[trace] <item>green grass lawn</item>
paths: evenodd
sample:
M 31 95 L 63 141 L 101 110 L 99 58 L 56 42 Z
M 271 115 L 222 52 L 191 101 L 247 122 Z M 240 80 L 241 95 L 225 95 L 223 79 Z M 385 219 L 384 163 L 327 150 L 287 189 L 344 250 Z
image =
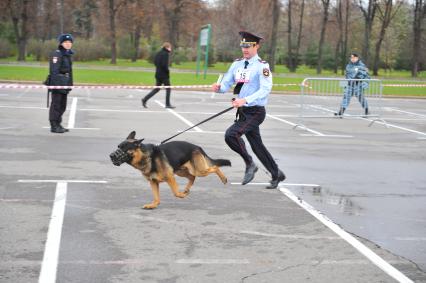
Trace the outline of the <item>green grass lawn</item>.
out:
M 83 68 L 74 68 L 74 80 L 75 84 L 109 84 L 132 85 L 153 85 L 155 82 L 153 71 L 142 71 L 109 69 Z M 4 64 L 0 64 L 0 80 L 32 81 L 36 83 L 41 83 L 46 78 L 48 71 L 47 62 L 45 66 L 16 66 Z M 171 72 L 171 81 L 172 85 L 210 85 L 216 81 L 218 76 L 215 74 L 207 74 L 206 80 L 201 76 L 197 78 L 194 73 L 187 73 Z M 426 97 L 426 88 L 414 87 L 386 87 L 386 84 L 407 84 L 407 81 L 387 79 L 383 81 L 384 87 L 384 95 L 415 96 L 422 96 Z M 279 84 L 300 84 L 306 76 L 301 75 L 297 76 L 274 76 L 274 83 Z M 289 91 L 293 93 L 298 93 L 301 88 L 297 86 L 274 86 L 273 91 Z M 217 71 L 225 72 L 229 66 L 223 63 L 223 66 L 219 66 Z M 426 81 L 417 81 L 416 83 L 426 84 Z M 119 65 L 125 67 L 126 63 L 120 63 Z M 98 62 L 100 66 L 103 62 Z M 189 62 L 187 67 L 191 66 Z M 86 65 L 90 67 L 95 65 Z M 324 73 L 323 76 L 328 76 Z

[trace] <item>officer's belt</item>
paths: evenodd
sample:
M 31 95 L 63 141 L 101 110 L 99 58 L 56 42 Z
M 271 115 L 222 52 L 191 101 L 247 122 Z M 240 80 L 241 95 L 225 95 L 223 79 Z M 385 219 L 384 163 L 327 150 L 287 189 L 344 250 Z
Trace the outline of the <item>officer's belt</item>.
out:
M 255 113 L 256 112 L 265 108 L 264 106 L 245 106 L 237 108 L 236 114 L 236 118 L 234 122 L 240 121 L 244 121 L 246 119 L 245 114 Z

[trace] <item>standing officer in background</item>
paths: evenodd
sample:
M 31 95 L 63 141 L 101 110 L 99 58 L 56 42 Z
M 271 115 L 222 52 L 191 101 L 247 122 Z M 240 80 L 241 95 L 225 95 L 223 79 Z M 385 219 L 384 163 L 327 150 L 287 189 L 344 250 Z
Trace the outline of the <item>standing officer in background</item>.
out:
M 359 59 L 359 55 L 356 53 L 352 53 L 350 57 L 350 62 L 347 64 L 345 72 L 345 78 L 348 79 L 347 85 L 344 90 L 343 99 L 339 111 L 334 114 L 341 117 L 349 105 L 352 96 L 356 96 L 364 110 L 364 115 L 369 115 L 368 104 L 364 94 L 364 90 L 369 87 L 368 81 L 357 81 L 357 79 L 370 79 L 370 76 L 368 74 L 368 70 L 364 63 Z
M 213 84 L 212 89 L 216 92 L 226 92 L 235 82 L 234 94 L 238 96 L 231 104 L 237 108 L 237 118 L 232 126 L 228 128 L 225 134 L 225 140 L 229 147 L 243 158 L 246 166 L 245 175 L 241 184 L 244 185 L 252 181 L 258 169 L 252 158 L 248 153 L 242 135 L 245 135 L 253 151 L 264 166 L 272 174 L 272 179 L 267 189 L 273 189 L 277 188 L 278 184 L 286 178 L 284 174 L 278 167 L 272 156 L 263 144 L 259 129 L 259 125 L 264 121 L 266 114 L 265 108 L 272 86 L 272 75 L 267 62 L 261 60 L 257 53 L 260 47 L 259 43 L 262 38 L 249 32 L 239 32 L 242 38 L 240 45 L 242 52 L 243 58 L 235 60 L 220 84 Z
M 156 72 L 155 76 L 156 80 L 156 86 L 162 86 L 160 85 L 170 86 L 170 82 L 169 59 L 169 55 L 172 50 L 172 45 L 168 42 L 164 42 L 162 48 L 156 55 L 154 61 L 156 68 Z M 158 92 L 160 91 L 160 88 L 155 88 L 142 99 L 142 104 L 144 108 L 147 108 L 147 101 Z M 167 87 L 166 92 L 166 108 L 176 108 L 170 104 L 170 99 L 171 89 Z
M 56 86 L 73 86 L 72 65 L 72 59 L 71 57 L 74 52 L 71 49 L 73 42 L 73 38 L 71 34 L 63 34 L 58 37 L 59 44 L 58 49 L 51 53 L 49 69 L 49 85 Z M 62 116 L 66 109 L 67 103 L 67 96 L 71 89 L 52 89 L 52 99 L 49 112 L 49 117 L 52 133 L 64 133 L 70 131 L 61 125 L 62 120 Z

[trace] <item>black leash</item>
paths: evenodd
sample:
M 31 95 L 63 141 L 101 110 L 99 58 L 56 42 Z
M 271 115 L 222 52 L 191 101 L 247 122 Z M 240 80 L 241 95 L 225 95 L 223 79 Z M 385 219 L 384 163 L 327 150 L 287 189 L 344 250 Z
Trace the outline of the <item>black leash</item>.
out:
M 226 109 L 204 120 L 189 128 L 167 139 L 163 140 L 160 144 L 162 144 L 185 132 L 189 130 L 210 120 L 227 112 L 233 109 L 234 109 L 234 107 L 230 107 Z

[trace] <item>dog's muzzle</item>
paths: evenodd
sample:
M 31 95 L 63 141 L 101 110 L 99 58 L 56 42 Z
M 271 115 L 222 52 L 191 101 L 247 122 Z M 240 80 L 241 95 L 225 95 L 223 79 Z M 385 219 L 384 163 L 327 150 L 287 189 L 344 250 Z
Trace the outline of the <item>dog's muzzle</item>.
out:
M 124 151 L 119 148 L 119 149 L 110 154 L 110 158 L 113 164 L 117 166 L 119 166 L 124 163 L 127 162 L 131 161 L 132 157 L 131 155 Z

